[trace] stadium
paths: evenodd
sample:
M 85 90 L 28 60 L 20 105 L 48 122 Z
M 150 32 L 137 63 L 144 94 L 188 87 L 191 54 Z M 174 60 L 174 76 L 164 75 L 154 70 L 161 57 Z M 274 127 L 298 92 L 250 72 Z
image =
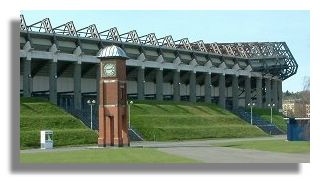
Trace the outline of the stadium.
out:
M 164 37 L 158 38 L 155 33 L 140 36 L 136 30 L 120 34 L 116 27 L 101 31 L 93 24 L 83 28 L 76 28 L 72 21 L 66 23 L 62 25 L 53 26 L 49 18 L 30 23 L 25 21 L 24 16 L 20 15 L 20 95 L 24 97 L 38 96 L 46 98 L 51 102 L 82 118 L 87 118 L 83 111 L 88 111 L 87 99 L 97 99 L 98 81 L 100 75 L 98 54 L 101 49 L 110 45 L 115 45 L 122 48 L 130 58 L 126 62 L 128 100 L 150 100 L 163 101 L 163 100 L 215 103 L 223 108 L 233 111 L 246 107 L 252 102 L 259 108 L 269 108 L 268 105 L 273 105 L 277 110 L 282 108 L 282 82 L 296 73 L 298 65 L 285 42 L 248 42 L 226 43 L 209 43 L 204 40 L 191 41 L 187 38 L 176 40 L 169 35 Z M 97 129 L 97 120 L 95 116 L 93 128 Z

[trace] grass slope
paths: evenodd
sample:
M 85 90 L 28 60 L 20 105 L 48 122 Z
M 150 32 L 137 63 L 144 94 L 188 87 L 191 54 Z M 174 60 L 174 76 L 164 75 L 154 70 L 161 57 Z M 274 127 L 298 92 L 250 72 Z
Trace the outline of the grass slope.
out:
M 266 151 L 278 152 L 291 153 L 309 153 L 310 151 L 310 142 L 306 141 L 295 141 L 275 140 L 259 140 L 255 141 L 243 141 L 228 143 L 217 144 L 214 146 L 224 147 L 228 147 L 246 149 L 252 149 Z
M 37 98 L 23 98 L 23 96 L 20 100 L 20 149 L 33 148 L 40 148 L 40 130 L 46 130 L 46 129 L 54 131 L 54 146 L 74 145 L 85 144 L 89 144 L 96 143 L 97 139 L 97 134 L 93 131 L 89 129 L 79 120 L 75 118 L 69 114 L 58 108 L 56 105 L 52 104 L 45 100 Z
M 146 140 L 155 140 L 159 141 L 172 140 L 201 139 L 206 138 L 221 138 L 266 136 L 266 135 L 262 130 L 250 125 L 235 115 L 213 104 L 182 102 L 172 102 L 164 101 L 166 102 L 152 101 L 135 101 L 131 108 L 131 123 L 133 127 L 138 129 L 142 134 Z
M 143 148 L 109 148 L 105 149 L 79 150 L 74 151 L 62 152 L 50 152 L 28 153 L 20 153 L 20 159 L 21 163 L 29 164 L 30 163 L 36 164 L 47 163 L 52 163 L 56 164 L 67 163 L 78 163 L 76 164 L 89 163 L 99 164 L 106 163 L 123 163 L 127 164 L 134 163 L 155 163 L 159 164 L 174 163 L 198 163 L 197 161 L 190 159 L 182 157 L 161 152 L 155 149 Z
M 273 110 L 272 116 L 272 120 L 275 125 L 282 130 L 282 131 L 287 132 L 287 124 L 283 117 L 282 113 L 276 112 L 278 111 Z M 271 113 L 270 109 L 254 108 L 253 109 L 253 114 L 259 115 L 262 119 L 266 120 L 271 122 Z

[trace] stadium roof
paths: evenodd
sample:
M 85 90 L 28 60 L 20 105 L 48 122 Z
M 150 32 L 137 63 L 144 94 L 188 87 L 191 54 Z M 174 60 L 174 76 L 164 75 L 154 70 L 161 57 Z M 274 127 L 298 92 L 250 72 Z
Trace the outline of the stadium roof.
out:
M 201 40 L 190 42 L 188 38 L 183 38 L 178 40 L 174 40 L 171 35 L 166 36 L 158 39 L 154 33 L 141 36 L 134 30 L 121 34 L 119 33 L 117 28 L 115 27 L 99 32 L 94 24 L 77 30 L 72 21 L 66 23 L 55 27 L 52 27 L 49 17 L 27 26 L 23 15 L 20 15 L 20 30 L 28 32 L 40 32 L 58 35 L 63 35 L 78 38 L 91 38 L 100 41 L 102 47 L 104 47 L 102 40 L 108 40 L 117 43 L 129 43 L 137 45 L 142 45 L 154 47 L 181 50 L 193 52 L 201 52 L 216 55 L 223 57 L 231 57 L 237 59 L 245 59 L 250 61 L 248 62 L 254 62 L 258 60 L 268 61 L 269 59 L 284 60 L 284 64 L 278 64 L 271 66 L 265 63 L 262 69 L 268 70 L 273 69 L 280 70 L 279 78 L 284 80 L 297 73 L 298 65 L 296 61 L 285 42 L 248 42 L 226 43 L 207 43 Z

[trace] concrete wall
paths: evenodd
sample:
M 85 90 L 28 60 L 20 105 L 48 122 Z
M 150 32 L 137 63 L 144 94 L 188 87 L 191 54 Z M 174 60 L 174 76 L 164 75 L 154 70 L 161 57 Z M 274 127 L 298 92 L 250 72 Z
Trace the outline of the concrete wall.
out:
M 97 85 L 96 79 L 82 78 L 81 81 L 81 91 L 84 92 L 96 92 L 96 83 Z
M 33 79 L 33 92 L 40 91 L 50 90 L 49 89 L 49 77 L 45 76 L 34 76 Z
M 156 84 L 152 82 L 145 82 L 145 94 L 156 94 Z
M 166 95 L 172 95 L 173 93 L 173 89 L 172 84 L 168 83 L 163 83 L 163 94 Z
M 61 77 L 60 76 L 57 80 L 57 92 L 61 92 L 72 91 L 74 90 L 74 82 L 73 78 Z
M 189 95 L 188 87 L 189 86 L 185 84 L 181 84 L 180 87 L 180 95 Z
M 129 94 L 133 94 L 137 93 L 137 81 L 127 81 L 127 93 Z

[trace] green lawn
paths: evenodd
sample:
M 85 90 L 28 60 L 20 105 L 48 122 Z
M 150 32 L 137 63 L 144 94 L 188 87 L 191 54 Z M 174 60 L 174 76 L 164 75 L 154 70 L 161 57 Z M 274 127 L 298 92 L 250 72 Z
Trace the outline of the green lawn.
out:
M 309 153 L 310 151 L 310 142 L 306 141 L 295 141 L 275 140 L 258 140 L 254 141 L 243 141 L 228 143 L 215 144 L 215 146 L 224 147 L 238 148 L 245 149 L 252 149 L 266 151 L 278 152 L 291 153 Z
M 77 150 L 65 152 L 49 152 L 27 153 L 20 153 L 20 162 L 27 164 L 45 164 L 47 163 L 52 164 L 71 163 L 75 163 L 79 164 L 86 163 L 100 164 L 107 163 L 121 163 L 125 164 L 134 163 L 155 163 L 159 164 L 176 163 L 199 163 L 198 161 L 164 153 L 159 151 L 155 149 L 145 148 L 110 148 L 108 149 L 99 149 L 81 150 Z
M 81 121 L 59 108 L 55 105 L 43 99 L 35 98 L 27 98 L 21 97 L 20 100 L 20 149 L 35 148 L 40 148 L 40 131 L 46 129 L 53 130 L 54 134 L 54 145 L 57 146 L 73 145 L 88 144 L 93 144 L 97 143 L 97 134 L 93 131 L 85 126 Z
M 174 140 L 200 139 L 211 138 L 225 138 L 248 137 L 267 136 L 262 130 L 250 125 L 235 115 L 213 104 L 182 102 L 178 102 L 166 101 L 162 102 L 156 101 L 135 101 L 131 108 L 131 123 L 143 136 L 147 140 L 155 140 L 159 141 Z
M 278 111 L 273 110 L 272 120 L 275 125 L 282 130 L 282 131 L 287 132 L 287 125 L 286 121 L 282 118 L 284 117 L 282 113 L 276 112 Z M 271 113 L 270 109 L 254 108 L 253 109 L 253 114 L 259 115 L 262 119 L 269 121 L 271 121 Z

